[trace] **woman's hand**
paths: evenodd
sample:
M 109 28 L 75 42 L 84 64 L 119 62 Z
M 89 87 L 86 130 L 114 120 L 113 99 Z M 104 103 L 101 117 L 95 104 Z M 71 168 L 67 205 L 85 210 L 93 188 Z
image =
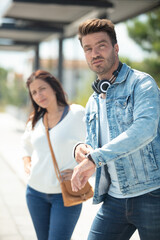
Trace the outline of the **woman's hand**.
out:
M 31 157 L 27 156 L 28 157 L 23 157 L 24 166 L 24 170 L 27 175 L 31 174 L 30 173 L 31 165 Z

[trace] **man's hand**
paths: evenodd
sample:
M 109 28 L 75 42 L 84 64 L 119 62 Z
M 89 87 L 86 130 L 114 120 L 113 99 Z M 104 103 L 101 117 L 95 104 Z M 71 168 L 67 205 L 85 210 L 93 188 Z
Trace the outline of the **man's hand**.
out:
M 84 187 L 88 180 L 92 175 L 95 171 L 96 166 L 93 162 L 86 158 L 83 161 L 75 167 L 73 173 L 71 180 L 71 182 L 72 190 L 76 192 Z
M 93 151 L 93 148 L 89 145 L 85 144 L 81 143 L 83 144 L 80 144 L 76 147 L 75 152 L 75 158 L 78 163 L 80 163 L 86 158 L 86 154 L 91 153 L 89 152 Z

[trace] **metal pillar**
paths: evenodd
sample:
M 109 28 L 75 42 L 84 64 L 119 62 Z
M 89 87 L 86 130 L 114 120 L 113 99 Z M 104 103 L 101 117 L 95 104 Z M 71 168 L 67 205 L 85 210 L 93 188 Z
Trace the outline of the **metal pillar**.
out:
M 58 58 L 59 56 L 58 61 L 58 78 L 61 83 L 63 83 L 63 39 L 64 41 L 63 37 L 60 37 L 59 40 L 59 54 Z
M 34 66 L 34 70 L 38 70 L 40 68 L 40 64 L 39 53 L 39 44 L 35 45 L 35 57 Z

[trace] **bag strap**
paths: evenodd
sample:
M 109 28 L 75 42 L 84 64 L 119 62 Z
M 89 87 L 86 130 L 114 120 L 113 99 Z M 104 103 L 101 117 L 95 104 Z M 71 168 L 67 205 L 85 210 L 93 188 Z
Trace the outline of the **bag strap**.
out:
M 61 176 L 57 162 L 53 151 L 52 145 L 50 139 L 48 128 L 48 125 L 47 112 L 44 114 L 44 124 L 46 132 L 48 142 L 52 158 L 55 171 L 57 177 L 59 181 L 60 183 L 61 181 Z

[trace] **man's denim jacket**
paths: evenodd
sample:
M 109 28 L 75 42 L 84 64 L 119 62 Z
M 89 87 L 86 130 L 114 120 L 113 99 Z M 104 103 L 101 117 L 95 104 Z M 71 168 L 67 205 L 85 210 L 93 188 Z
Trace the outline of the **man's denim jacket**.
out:
M 92 146 L 94 150 L 91 155 L 95 162 L 97 168 L 96 173 L 95 193 L 94 196 L 93 203 L 99 203 L 105 198 L 110 182 L 109 174 L 103 169 L 107 167 L 106 163 L 114 160 L 121 191 L 123 195 L 132 194 L 140 192 L 160 186 L 160 105 L 160 97 L 159 90 L 156 83 L 151 76 L 145 73 L 134 70 L 125 64 L 123 64 L 120 72 L 114 84 L 113 84 L 107 89 L 106 98 L 106 109 L 109 128 L 110 142 L 100 148 L 99 137 L 99 96 L 97 93 L 93 93 L 86 106 L 86 116 L 87 132 L 86 143 Z M 106 131 L 107 127 L 103 129 Z

